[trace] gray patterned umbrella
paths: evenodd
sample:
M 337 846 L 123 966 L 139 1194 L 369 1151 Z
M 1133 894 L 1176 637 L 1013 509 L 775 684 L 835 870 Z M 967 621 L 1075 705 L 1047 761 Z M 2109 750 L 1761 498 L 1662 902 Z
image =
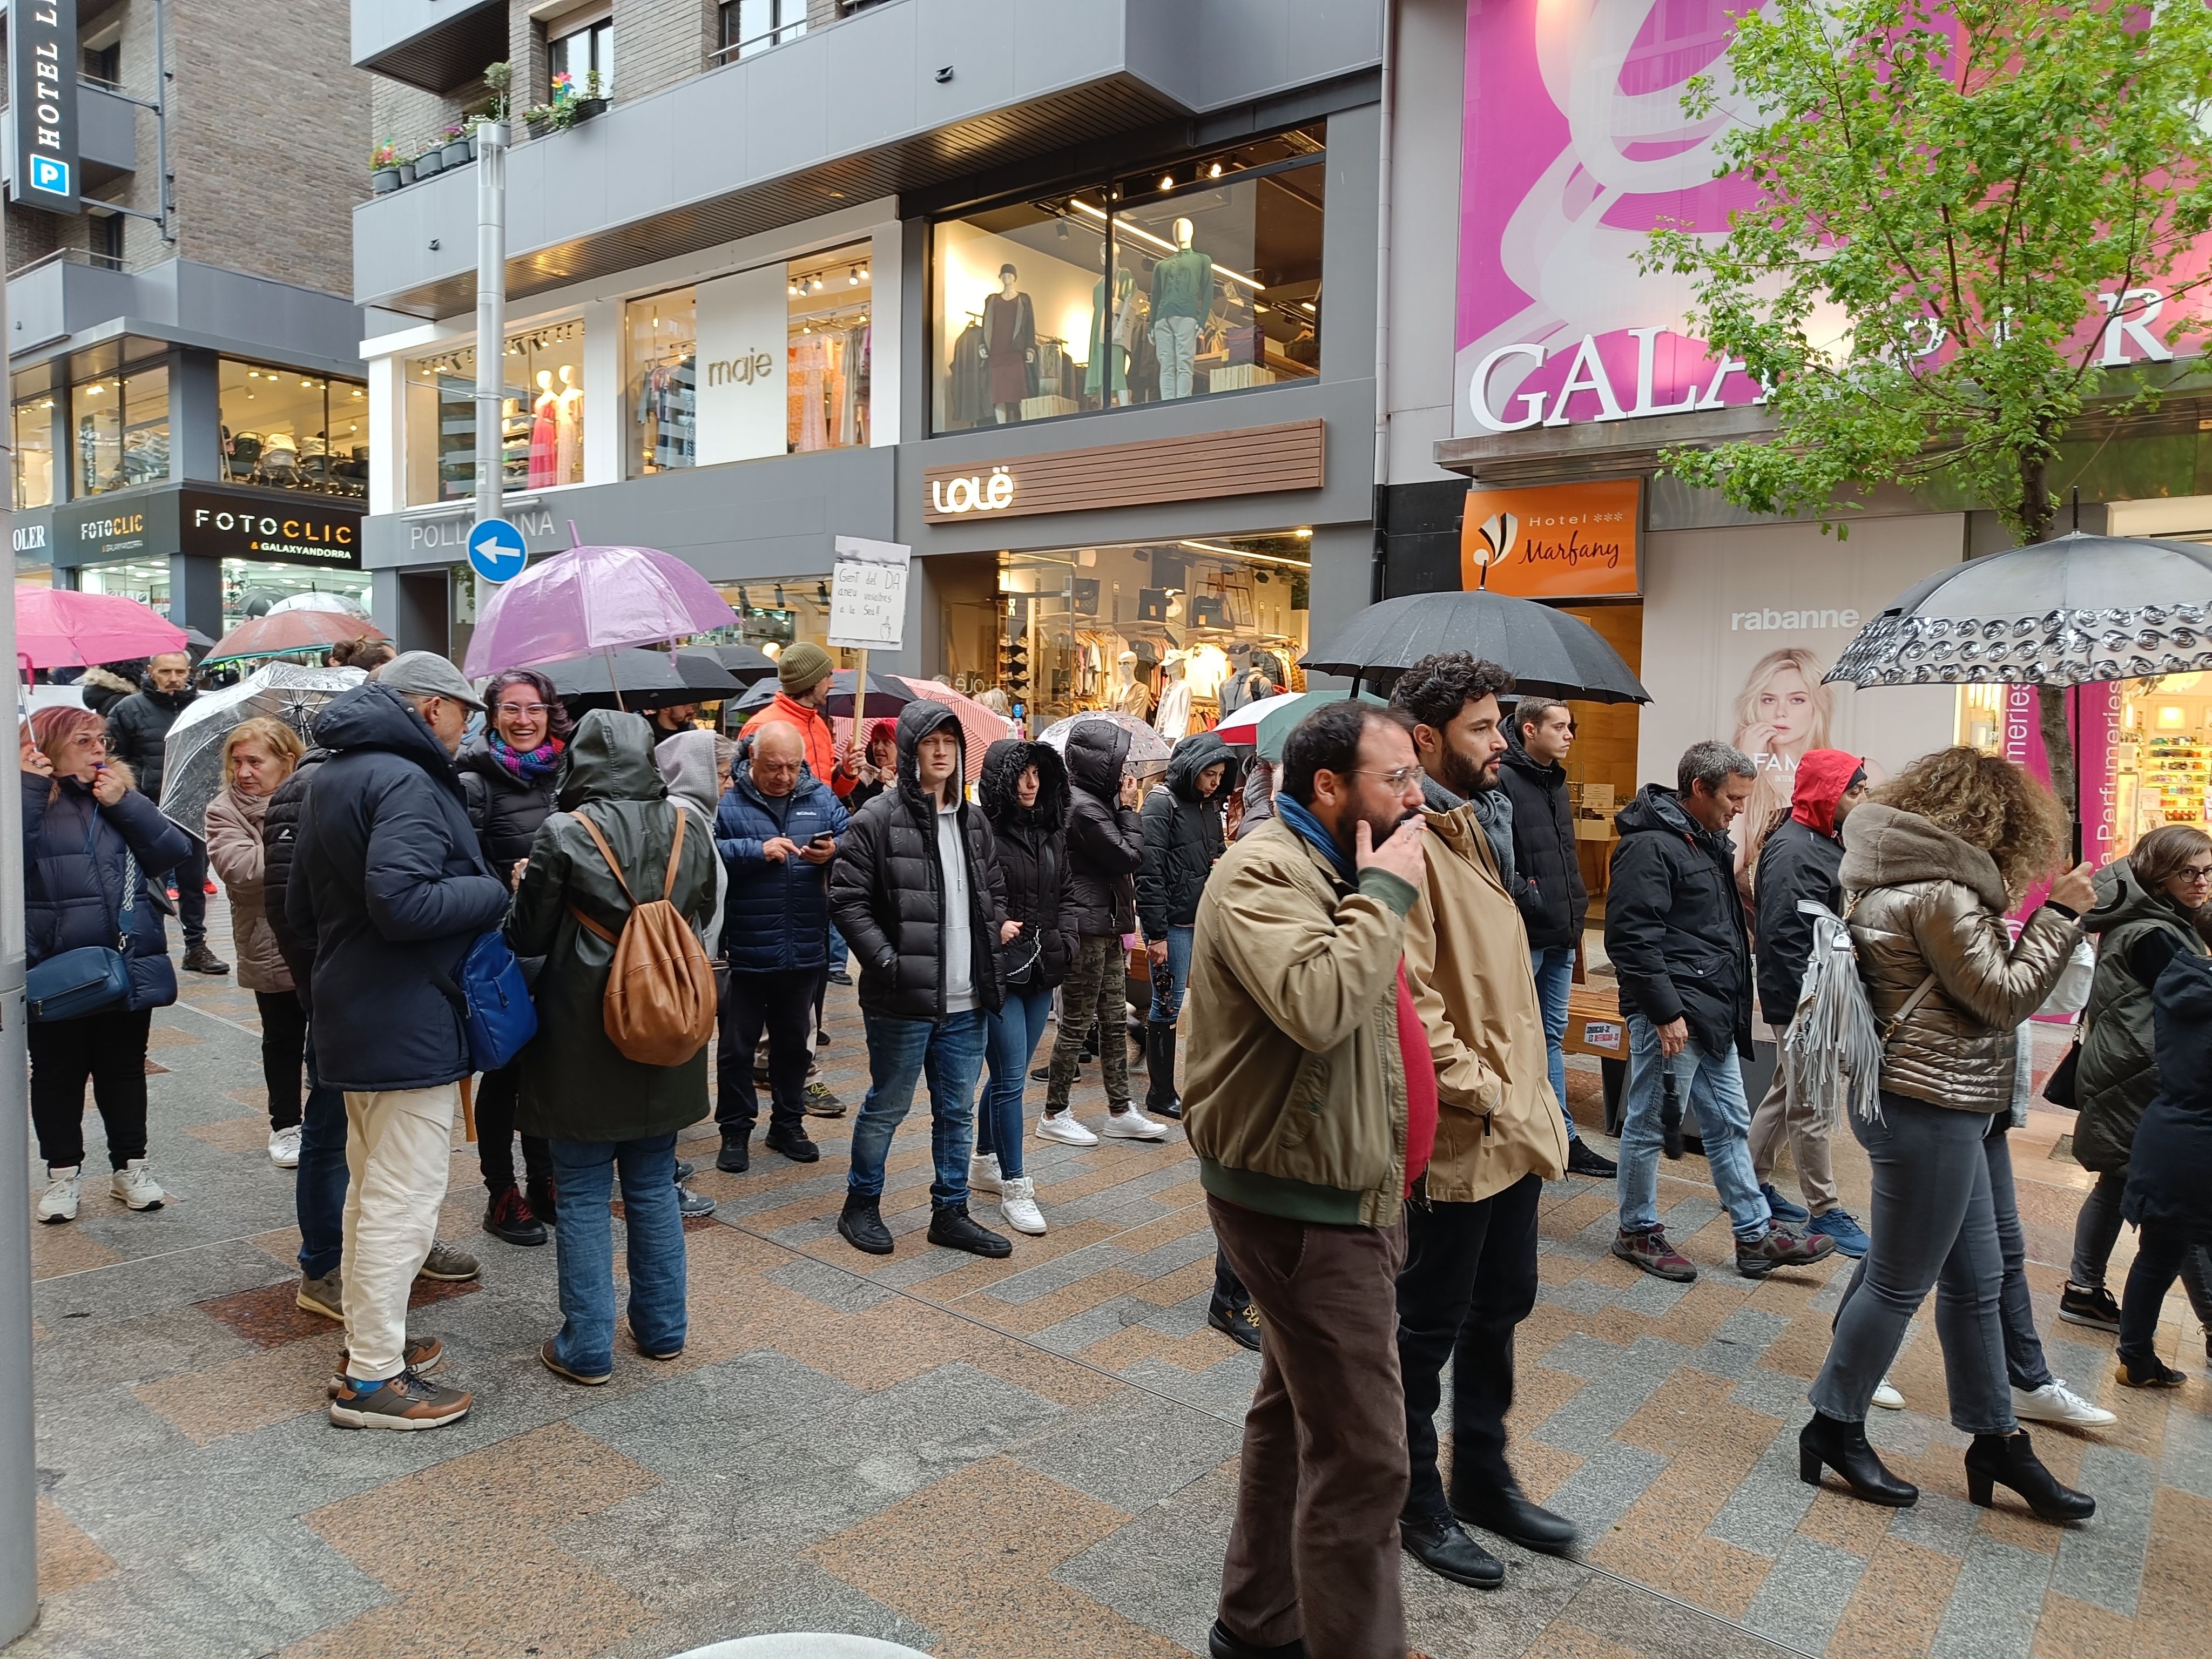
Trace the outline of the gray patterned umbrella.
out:
M 1917 585 L 1865 625 L 1825 678 L 1860 687 L 1996 683 L 2064 686 L 2212 670 L 2212 548 L 2190 544 L 2074 534 L 1949 566 Z
M 312 720 L 330 700 L 367 678 L 362 671 L 353 668 L 309 667 L 281 661 L 264 664 L 236 684 L 198 696 L 179 716 L 165 738 L 161 811 L 193 836 L 204 840 L 206 810 L 222 785 L 222 749 L 230 732 L 248 719 L 266 716 L 283 720 L 312 744 Z

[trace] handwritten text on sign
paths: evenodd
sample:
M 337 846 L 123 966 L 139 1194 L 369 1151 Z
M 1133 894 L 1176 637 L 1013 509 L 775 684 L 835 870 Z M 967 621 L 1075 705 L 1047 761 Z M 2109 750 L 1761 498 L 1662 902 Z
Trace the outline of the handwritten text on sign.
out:
M 911 548 L 908 545 L 854 538 L 835 538 L 835 567 L 828 641 L 834 647 L 859 649 L 898 649 L 902 645 Z

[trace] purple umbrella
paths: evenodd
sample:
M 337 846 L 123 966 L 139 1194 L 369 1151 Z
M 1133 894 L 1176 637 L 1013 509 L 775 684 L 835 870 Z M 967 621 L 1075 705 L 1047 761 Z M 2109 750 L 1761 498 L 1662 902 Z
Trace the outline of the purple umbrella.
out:
M 472 679 L 507 669 L 671 640 L 738 623 L 737 616 L 707 580 L 683 561 L 659 550 L 632 546 L 578 546 L 534 564 L 496 591 L 483 610 L 470 641 L 463 672 Z

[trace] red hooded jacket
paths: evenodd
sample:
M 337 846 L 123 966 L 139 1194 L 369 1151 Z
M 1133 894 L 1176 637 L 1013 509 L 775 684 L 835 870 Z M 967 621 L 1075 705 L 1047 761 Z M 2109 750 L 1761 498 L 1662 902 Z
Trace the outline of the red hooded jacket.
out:
M 1863 760 L 1844 751 L 1829 749 L 1809 750 L 1798 763 L 1794 781 L 1791 818 L 1824 836 L 1833 837 L 1838 833 L 1835 822 L 1835 811 L 1841 796 L 1850 787 L 1852 780 L 1864 770 Z

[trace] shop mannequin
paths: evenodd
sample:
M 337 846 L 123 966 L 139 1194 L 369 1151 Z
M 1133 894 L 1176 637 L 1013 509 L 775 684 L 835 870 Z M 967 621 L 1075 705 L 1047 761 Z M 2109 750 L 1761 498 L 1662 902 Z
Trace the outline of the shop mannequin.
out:
M 1117 264 L 1112 277 L 1112 300 L 1109 301 L 1105 277 L 1095 284 L 1090 359 L 1085 375 L 1086 392 L 1100 398 L 1102 407 L 1109 391 L 1114 404 L 1127 407 L 1132 400 L 1127 373 L 1142 325 L 1145 301 L 1137 290 L 1134 276 L 1127 268 Z
M 561 405 L 561 394 L 554 386 L 551 370 L 539 370 L 535 377 L 538 392 L 533 402 L 528 461 L 527 483 L 531 488 L 546 487 L 561 482 L 558 468 L 559 447 L 557 414 Z
M 1186 677 L 1187 666 L 1185 653 L 1171 649 L 1162 662 L 1164 684 L 1154 725 L 1162 738 L 1172 745 L 1188 735 L 1191 721 L 1193 692 Z
M 1000 268 L 1001 291 L 986 297 L 983 307 L 981 354 L 988 369 L 990 398 L 999 424 L 1020 421 L 1022 400 L 1033 394 L 1032 379 L 1036 354 L 1034 310 L 1030 297 L 1018 290 L 1017 267 L 1008 263 Z
M 1152 271 L 1150 295 L 1152 337 L 1160 368 L 1162 400 L 1190 397 L 1194 390 L 1194 367 L 1198 337 L 1213 310 L 1214 285 L 1212 258 L 1192 246 L 1195 227 L 1189 218 L 1177 217 L 1171 226 L 1177 252 L 1158 261 Z
M 558 370 L 559 386 L 555 411 L 556 446 L 555 482 L 563 484 L 581 482 L 580 448 L 583 390 L 574 383 L 572 366 L 562 364 Z
M 1133 651 L 1124 651 L 1116 659 L 1115 690 L 1109 708 L 1139 720 L 1147 719 L 1152 706 L 1150 690 L 1137 678 L 1138 658 Z

